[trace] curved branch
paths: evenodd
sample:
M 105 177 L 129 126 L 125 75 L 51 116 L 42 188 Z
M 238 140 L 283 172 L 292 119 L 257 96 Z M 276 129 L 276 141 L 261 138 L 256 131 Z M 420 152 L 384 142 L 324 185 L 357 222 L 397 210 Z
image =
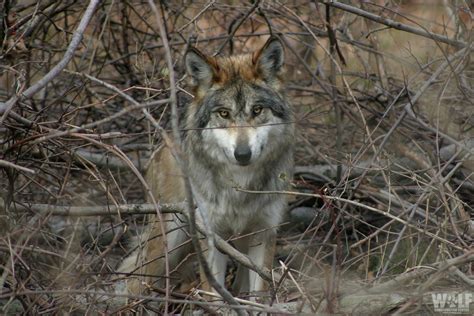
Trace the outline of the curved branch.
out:
M 365 18 L 390 27 L 399 30 L 411 33 L 431 39 L 457 47 L 466 47 L 467 45 L 465 42 L 453 40 L 446 36 L 435 33 L 419 28 L 408 25 L 386 18 L 380 16 L 372 13 L 353 6 L 336 1 L 332 0 L 324 0 L 323 3 L 330 6 L 337 8 L 341 10 L 346 11 Z
M 63 57 L 58 64 L 51 69 L 46 75 L 19 95 L 15 95 L 9 99 L 6 103 L 0 105 L 0 113 L 4 113 L 0 120 L 0 124 L 2 124 L 15 104 L 22 98 L 29 98 L 45 87 L 48 83 L 58 76 L 61 71 L 65 68 L 74 55 L 74 53 L 82 39 L 85 30 L 91 19 L 96 7 L 100 1 L 98 0 L 91 0 L 80 22 L 78 27 L 74 33 L 71 41 Z

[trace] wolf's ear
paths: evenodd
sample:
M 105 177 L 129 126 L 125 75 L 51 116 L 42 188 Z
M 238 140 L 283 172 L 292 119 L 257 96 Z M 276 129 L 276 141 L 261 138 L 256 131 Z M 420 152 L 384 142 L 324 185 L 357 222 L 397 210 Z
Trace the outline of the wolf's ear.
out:
M 284 50 L 282 42 L 276 37 L 271 37 L 261 49 L 255 53 L 253 57 L 253 61 L 259 71 L 262 75 L 265 80 L 269 81 L 273 81 L 282 69 L 284 62 Z
M 214 74 L 214 67 L 211 63 L 210 57 L 205 56 L 205 55 L 195 48 L 191 47 L 187 51 L 184 58 L 186 70 L 187 74 L 192 78 L 192 84 L 195 86 L 209 87 L 212 81 Z

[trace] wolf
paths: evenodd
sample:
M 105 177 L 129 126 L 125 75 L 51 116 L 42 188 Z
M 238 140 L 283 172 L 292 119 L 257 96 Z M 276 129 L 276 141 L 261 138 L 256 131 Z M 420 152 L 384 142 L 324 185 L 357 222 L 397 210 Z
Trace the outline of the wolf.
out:
M 188 162 L 188 175 L 194 200 L 198 208 L 197 215 L 206 212 L 211 231 L 227 240 L 232 240 L 233 246 L 248 256 L 256 265 L 271 268 L 277 228 L 281 222 L 287 203 L 285 195 L 256 194 L 244 191 L 265 191 L 286 190 L 292 175 L 294 134 L 293 113 L 283 89 L 284 47 L 278 37 L 271 37 L 262 48 L 252 53 L 225 57 L 211 57 L 192 47 L 188 49 L 184 57 L 184 64 L 191 83 L 194 99 L 186 108 L 183 149 Z M 128 293 L 139 294 L 154 286 L 163 286 L 165 272 L 164 237 L 167 241 L 168 267 L 172 277 L 176 277 L 185 260 L 194 251 L 191 246 L 185 217 L 181 215 L 163 214 L 164 223 L 157 222 L 156 217 L 151 220 L 142 239 L 146 240 L 135 253 L 124 260 L 118 271 L 128 273 L 127 288 Z M 155 198 L 161 203 L 182 202 L 185 198 L 183 176 L 170 148 L 163 146 L 152 154 L 147 169 L 146 177 Z M 239 266 L 234 287 L 236 293 L 265 291 L 265 283 L 258 274 Z M 224 285 L 228 257 L 213 248 L 214 255 L 208 261 L 210 269 L 219 284 Z

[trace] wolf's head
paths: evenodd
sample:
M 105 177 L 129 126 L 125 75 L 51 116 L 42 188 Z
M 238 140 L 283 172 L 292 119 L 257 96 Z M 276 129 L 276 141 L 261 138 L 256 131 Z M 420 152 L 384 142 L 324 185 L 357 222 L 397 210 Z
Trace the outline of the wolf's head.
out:
M 196 133 L 191 145 L 201 154 L 221 162 L 244 166 L 263 161 L 263 157 L 278 151 L 279 138 L 284 138 L 290 133 L 291 129 L 286 123 L 290 123 L 292 116 L 291 111 L 282 92 L 282 82 L 281 78 L 284 59 L 284 51 L 282 43 L 276 38 L 272 36 L 261 49 L 251 54 L 218 58 L 207 56 L 194 48 L 189 49 L 185 56 L 185 64 L 187 73 L 191 78 L 194 89 L 195 99 L 187 112 L 187 127 Z

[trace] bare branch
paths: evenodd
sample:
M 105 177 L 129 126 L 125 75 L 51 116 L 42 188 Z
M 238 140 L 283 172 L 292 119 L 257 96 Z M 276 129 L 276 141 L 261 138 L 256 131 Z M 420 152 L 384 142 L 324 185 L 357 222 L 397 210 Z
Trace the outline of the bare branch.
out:
M 451 39 L 443 35 L 438 34 L 430 32 L 424 29 L 418 28 L 388 19 L 347 4 L 336 1 L 330 0 L 323 0 L 322 2 L 330 6 L 352 13 L 374 21 L 388 26 L 392 28 L 415 34 L 454 46 L 462 48 L 467 46 L 467 43 Z
M 173 64 L 167 34 L 162 16 L 152 0 L 148 1 L 155 15 L 159 28 L 162 41 L 165 48 L 165 53 L 168 69 L 170 86 L 171 112 L 171 119 L 173 138 L 177 146 L 171 146 L 172 151 L 182 172 L 185 184 L 185 193 L 187 201 L 187 205 L 186 212 L 189 218 L 189 230 L 193 244 L 196 250 L 199 262 L 205 273 L 207 279 L 213 288 L 231 305 L 240 305 L 229 292 L 217 282 L 208 265 L 205 259 L 196 234 L 196 224 L 195 209 L 192 203 L 193 199 L 191 186 L 188 173 L 187 157 L 183 157 L 180 146 L 181 142 L 179 130 L 176 89 L 176 84 Z M 214 238 L 214 233 L 210 229 L 206 227 L 207 236 L 211 244 Z M 243 311 L 239 309 L 234 309 L 238 315 L 244 315 Z M 203 215 L 207 210 L 202 210 Z
M 59 63 L 49 71 L 46 75 L 33 85 L 23 92 L 20 96 L 16 95 L 9 99 L 5 104 L 0 107 L 0 114 L 3 113 L 3 115 L 0 119 L 0 124 L 2 124 L 8 115 L 13 106 L 22 98 L 30 98 L 35 94 L 42 89 L 60 73 L 67 65 L 74 55 L 74 53 L 81 41 L 85 30 L 90 21 L 97 6 L 100 2 L 99 0 L 91 0 L 81 20 L 63 57 Z
M 45 204 L 21 204 L 16 202 L 11 204 L 11 209 L 17 211 L 29 211 L 46 215 L 80 217 L 89 216 L 134 215 L 156 214 L 156 206 L 152 204 L 136 204 L 116 205 L 94 206 L 65 206 Z M 184 208 L 184 202 L 180 203 L 170 204 L 163 204 L 157 205 L 161 213 L 182 213 Z M 5 206 L 0 205 L 0 209 Z
M 15 169 L 26 172 L 34 174 L 35 172 L 34 170 L 24 167 L 20 166 L 5 160 L 1 160 L 0 158 L 0 167 L 12 168 Z

